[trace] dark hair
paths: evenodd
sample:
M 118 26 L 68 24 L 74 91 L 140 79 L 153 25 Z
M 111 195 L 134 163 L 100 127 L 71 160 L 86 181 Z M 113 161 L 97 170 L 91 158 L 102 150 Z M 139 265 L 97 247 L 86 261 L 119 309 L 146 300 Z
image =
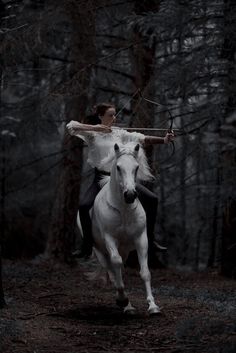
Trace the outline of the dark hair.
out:
M 108 103 L 101 103 L 93 107 L 94 114 L 93 112 L 93 114 L 86 117 L 84 122 L 93 125 L 100 124 L 101 122 L 101 118 L 100 120 L 99 116 L 103 116 L 108 109 L 111 108 L 115 108 L 114 104 Z
M 94 107 L 95 109 L 95 114 L 99 116 L 99 115 L 103 116 L 108 109 L 111 108 L 115 108 L 114 104 L 108 103 L 101 103 Z

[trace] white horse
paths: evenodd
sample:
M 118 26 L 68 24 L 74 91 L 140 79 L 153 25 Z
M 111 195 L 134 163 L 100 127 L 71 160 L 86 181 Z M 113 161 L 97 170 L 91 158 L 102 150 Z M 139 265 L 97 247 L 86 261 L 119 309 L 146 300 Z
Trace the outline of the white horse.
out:
M 139 154 L 144 155 L 139 145 L 130 144 L 119 146 L 115 143 L 113 154 L 115 157 L 112 166 L 110 177 L 97 196 L 91 213 L 94 242 L 94 251 L 101 265 L 108 272 L 110 280 L 114 284 L 117 291 L 117 304 L 124 308 L 124 312 L 134 313 L 135 309 L 131 304 L 125 293 L 124 285 L 122 277 L 122 270 L 123 264 L 126 260 L 130 251 L 136 249 L 140 266 L 140 275 L 145 284 L 148 307 L 148 314 L 155 314 L 160 313 L 160 309 L 156 304 L 153 297 L 151 289 L 151 276 L 149 271 L 147 258 L 148 254 L 148 242 L 146 228 L 146 216 L 143 208 L 139 200 L 135 189 L 137 174 L 142 174 L 142 170 L 139 171 Z

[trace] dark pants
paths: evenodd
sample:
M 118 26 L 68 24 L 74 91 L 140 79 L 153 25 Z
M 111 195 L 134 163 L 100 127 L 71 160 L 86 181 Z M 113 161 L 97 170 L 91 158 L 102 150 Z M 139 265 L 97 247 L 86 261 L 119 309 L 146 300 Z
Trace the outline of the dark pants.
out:
M 100 187 L 99 182 L 103 174 L 95 169 L 95 176 L 94 180 L 92 184 L 87 191 L 85 196 L 80 203 L 79 208 L 81 224 L 84 236 L 83 243 L 83 247 L 85 252 L 91 253 L 92 243 L 93 245 L 92 231 L 92 227 L 89 212 L 93 205 L 95 199 L 97 195 L 101 188 Z M 136 185 L 136 190 L 138 194 L 138 197 L 145 211 L 147 219 L 147 233 L 149 245 L 153 242 L 154 238 L 154 229 L 156 220 L 158 203 L 158 199 L 156 195 L 140 183 Z
M 136 190 L 138 194 L 138 197 L 143 207 L 146 214 L 147 226 L 147 233 L 149 244 L 154 241 L 154 231 L 156 220 L 158 204 L 158 199 L 156 195 L 151 191 L 141 184 L 137 184 L 136 186 Z

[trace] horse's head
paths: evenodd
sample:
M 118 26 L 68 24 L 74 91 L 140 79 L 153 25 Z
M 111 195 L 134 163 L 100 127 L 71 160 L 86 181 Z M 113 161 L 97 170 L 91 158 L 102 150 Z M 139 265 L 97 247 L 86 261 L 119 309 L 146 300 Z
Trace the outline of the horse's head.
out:
M 130 204 L 134 202 L 137 196 L 136 187 L 136 182 L 137 174 L 139 167 L 137 160 L 138 155 L 140 147 L 138 143 L 135 147 L 125 146 L 119 147 L 118 144 L 115 144 L 114 147 L 116 157 L 116 161 L 115 165 L 116 169 L 116 178 L 119 183 L 122 192 L 126 203 Z

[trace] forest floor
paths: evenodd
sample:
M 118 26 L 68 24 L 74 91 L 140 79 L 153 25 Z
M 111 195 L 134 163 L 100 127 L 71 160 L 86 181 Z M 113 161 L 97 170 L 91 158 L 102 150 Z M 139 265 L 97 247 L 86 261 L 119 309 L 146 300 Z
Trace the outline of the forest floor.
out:
M 235 300 L 236 282 L 222 277 L 214 273 L 186 274 L 165 270 L 152 270 L 152 284 L 154 295 L 162 309 L 162 314 L 152 317 L 148 316 L 144 293 L 144 287 L 137 270 L 133 269 L 126 269 L 125 281 L 128 285 L 127 291 L 138 313 L 131 317 L 126 317 L 115 304 L 114 291 L 110 284 L 105 284 L 101 281 L 95 282 L 88 281 L 85 277 L 86 264 L 80 264 L 72 268 L 60 265 L 55 266 L 32 262 L 19 262 L 3 261 L 4 268 L 3 275 L 6 301 L 8 306 L 0 311 L 0 353 L 65 353 L 108 352 L 112 353 L 123 352 L 163 352 L 236 353 L 236 305 Z

